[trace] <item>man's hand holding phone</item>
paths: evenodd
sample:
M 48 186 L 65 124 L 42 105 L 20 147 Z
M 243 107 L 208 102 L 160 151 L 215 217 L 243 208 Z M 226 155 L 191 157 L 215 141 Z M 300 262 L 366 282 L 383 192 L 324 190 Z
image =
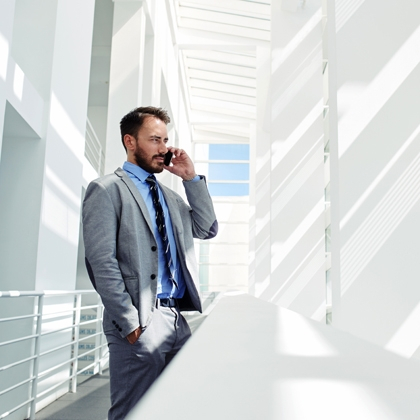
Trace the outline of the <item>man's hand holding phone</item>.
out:
M 169 166 L 173 155 L 174 154 L 170 151 L 168 151 L 165 155 L 164 160 L 164 164 L 165 166 Z
M 165 156 L 164 165 L 165 163 L 165 169 L 177 176 L 181 177 L 184 181 L 188 181 L 194 178 L 196 174 L 193 162 L 185 151 L 181 149 L 170 147 L 167 152 Z M 168 154 L 171 153 L 171 155 Z M 172 165 L 169 164 L 172 163 Z

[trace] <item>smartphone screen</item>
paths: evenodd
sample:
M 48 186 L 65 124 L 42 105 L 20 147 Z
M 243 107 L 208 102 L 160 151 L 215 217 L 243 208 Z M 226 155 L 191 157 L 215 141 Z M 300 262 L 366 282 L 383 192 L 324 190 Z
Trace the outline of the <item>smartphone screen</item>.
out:
M 169 166 L 170 163 L 173 155 L 173 153 L 169 151 L 165 154 L 164 161 L 164 165 Z

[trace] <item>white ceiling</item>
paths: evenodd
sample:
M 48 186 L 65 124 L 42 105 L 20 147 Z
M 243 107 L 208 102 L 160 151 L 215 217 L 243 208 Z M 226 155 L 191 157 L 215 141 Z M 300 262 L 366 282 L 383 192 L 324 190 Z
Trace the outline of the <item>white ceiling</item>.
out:
M 183 74 L 183 80 L 193 131 L 194 142 L 242 143 L 249 141 L 249 123 L 256 120 L 256 79 L 257 73 L 256 46 L 270 41 L 271 19 L 271 0 L 254 1 L 250 0 L 169 0 L 175 15 L 180 52 L 181 70 Z
M 269 42 L 270 36 L 271 0 L 189 0 L 166 0 L 177 44 L 179 48 L 181 71 L 181 81 L 190 119 L 194 132 L 194 142 L 244 142 L 249 140 L 249 123 L 255 121 L 256 111 L 256 46 Z M 107 106 L 109 71 L 109 60 L 111 48 L 113 4 L 112 0 L 96 0 L 89 106 Z

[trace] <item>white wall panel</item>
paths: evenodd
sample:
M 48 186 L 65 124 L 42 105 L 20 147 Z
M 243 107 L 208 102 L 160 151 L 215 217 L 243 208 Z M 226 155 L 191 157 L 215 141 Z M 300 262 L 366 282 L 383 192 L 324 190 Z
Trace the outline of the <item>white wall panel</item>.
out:
M 341 312 L 337 325 L 359 336 L 409 357 L 420 347 L 420 336 L 417 332 L 420 320 L 417 308 L 420 297 L 420 284 L 418 280 L 420 265 L 418 256 L 420 249 L 420 97 L 416 93 L 420 88 L 420 28 L 419 23 L 420 5 L 415 0 L 406 2 L 369 0 L 358 2 L 357 7 L 349 8 L 346 1 L 337 1 L 337 52 L 339 161 L 341 233 Z

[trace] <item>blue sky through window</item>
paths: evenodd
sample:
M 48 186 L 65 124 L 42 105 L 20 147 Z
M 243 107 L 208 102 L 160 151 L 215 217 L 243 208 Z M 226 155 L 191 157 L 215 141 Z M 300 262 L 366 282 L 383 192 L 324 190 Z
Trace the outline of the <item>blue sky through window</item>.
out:
M 209 144 L 209 160 L 249 160 L 249 144 Z
M 249 161 L 249 144 L 209 144 L 208 155 L 209 164 L 208 169 L 209 191 L 212 196 L 245 196 L 249 195 L 249 183 L 219 183 L 216 181 L 249 181 L 249 163 L 238 163 L 241 161 Z M 237 163 L 212 163 L 212 161 L 221 161 L 225 160 L 234 161 L 240 161 Z
M 208 185 L 209 191 L 211 196 L 245 196 L 249 195 L 249 184 L 217 183 L 209 183 Z

